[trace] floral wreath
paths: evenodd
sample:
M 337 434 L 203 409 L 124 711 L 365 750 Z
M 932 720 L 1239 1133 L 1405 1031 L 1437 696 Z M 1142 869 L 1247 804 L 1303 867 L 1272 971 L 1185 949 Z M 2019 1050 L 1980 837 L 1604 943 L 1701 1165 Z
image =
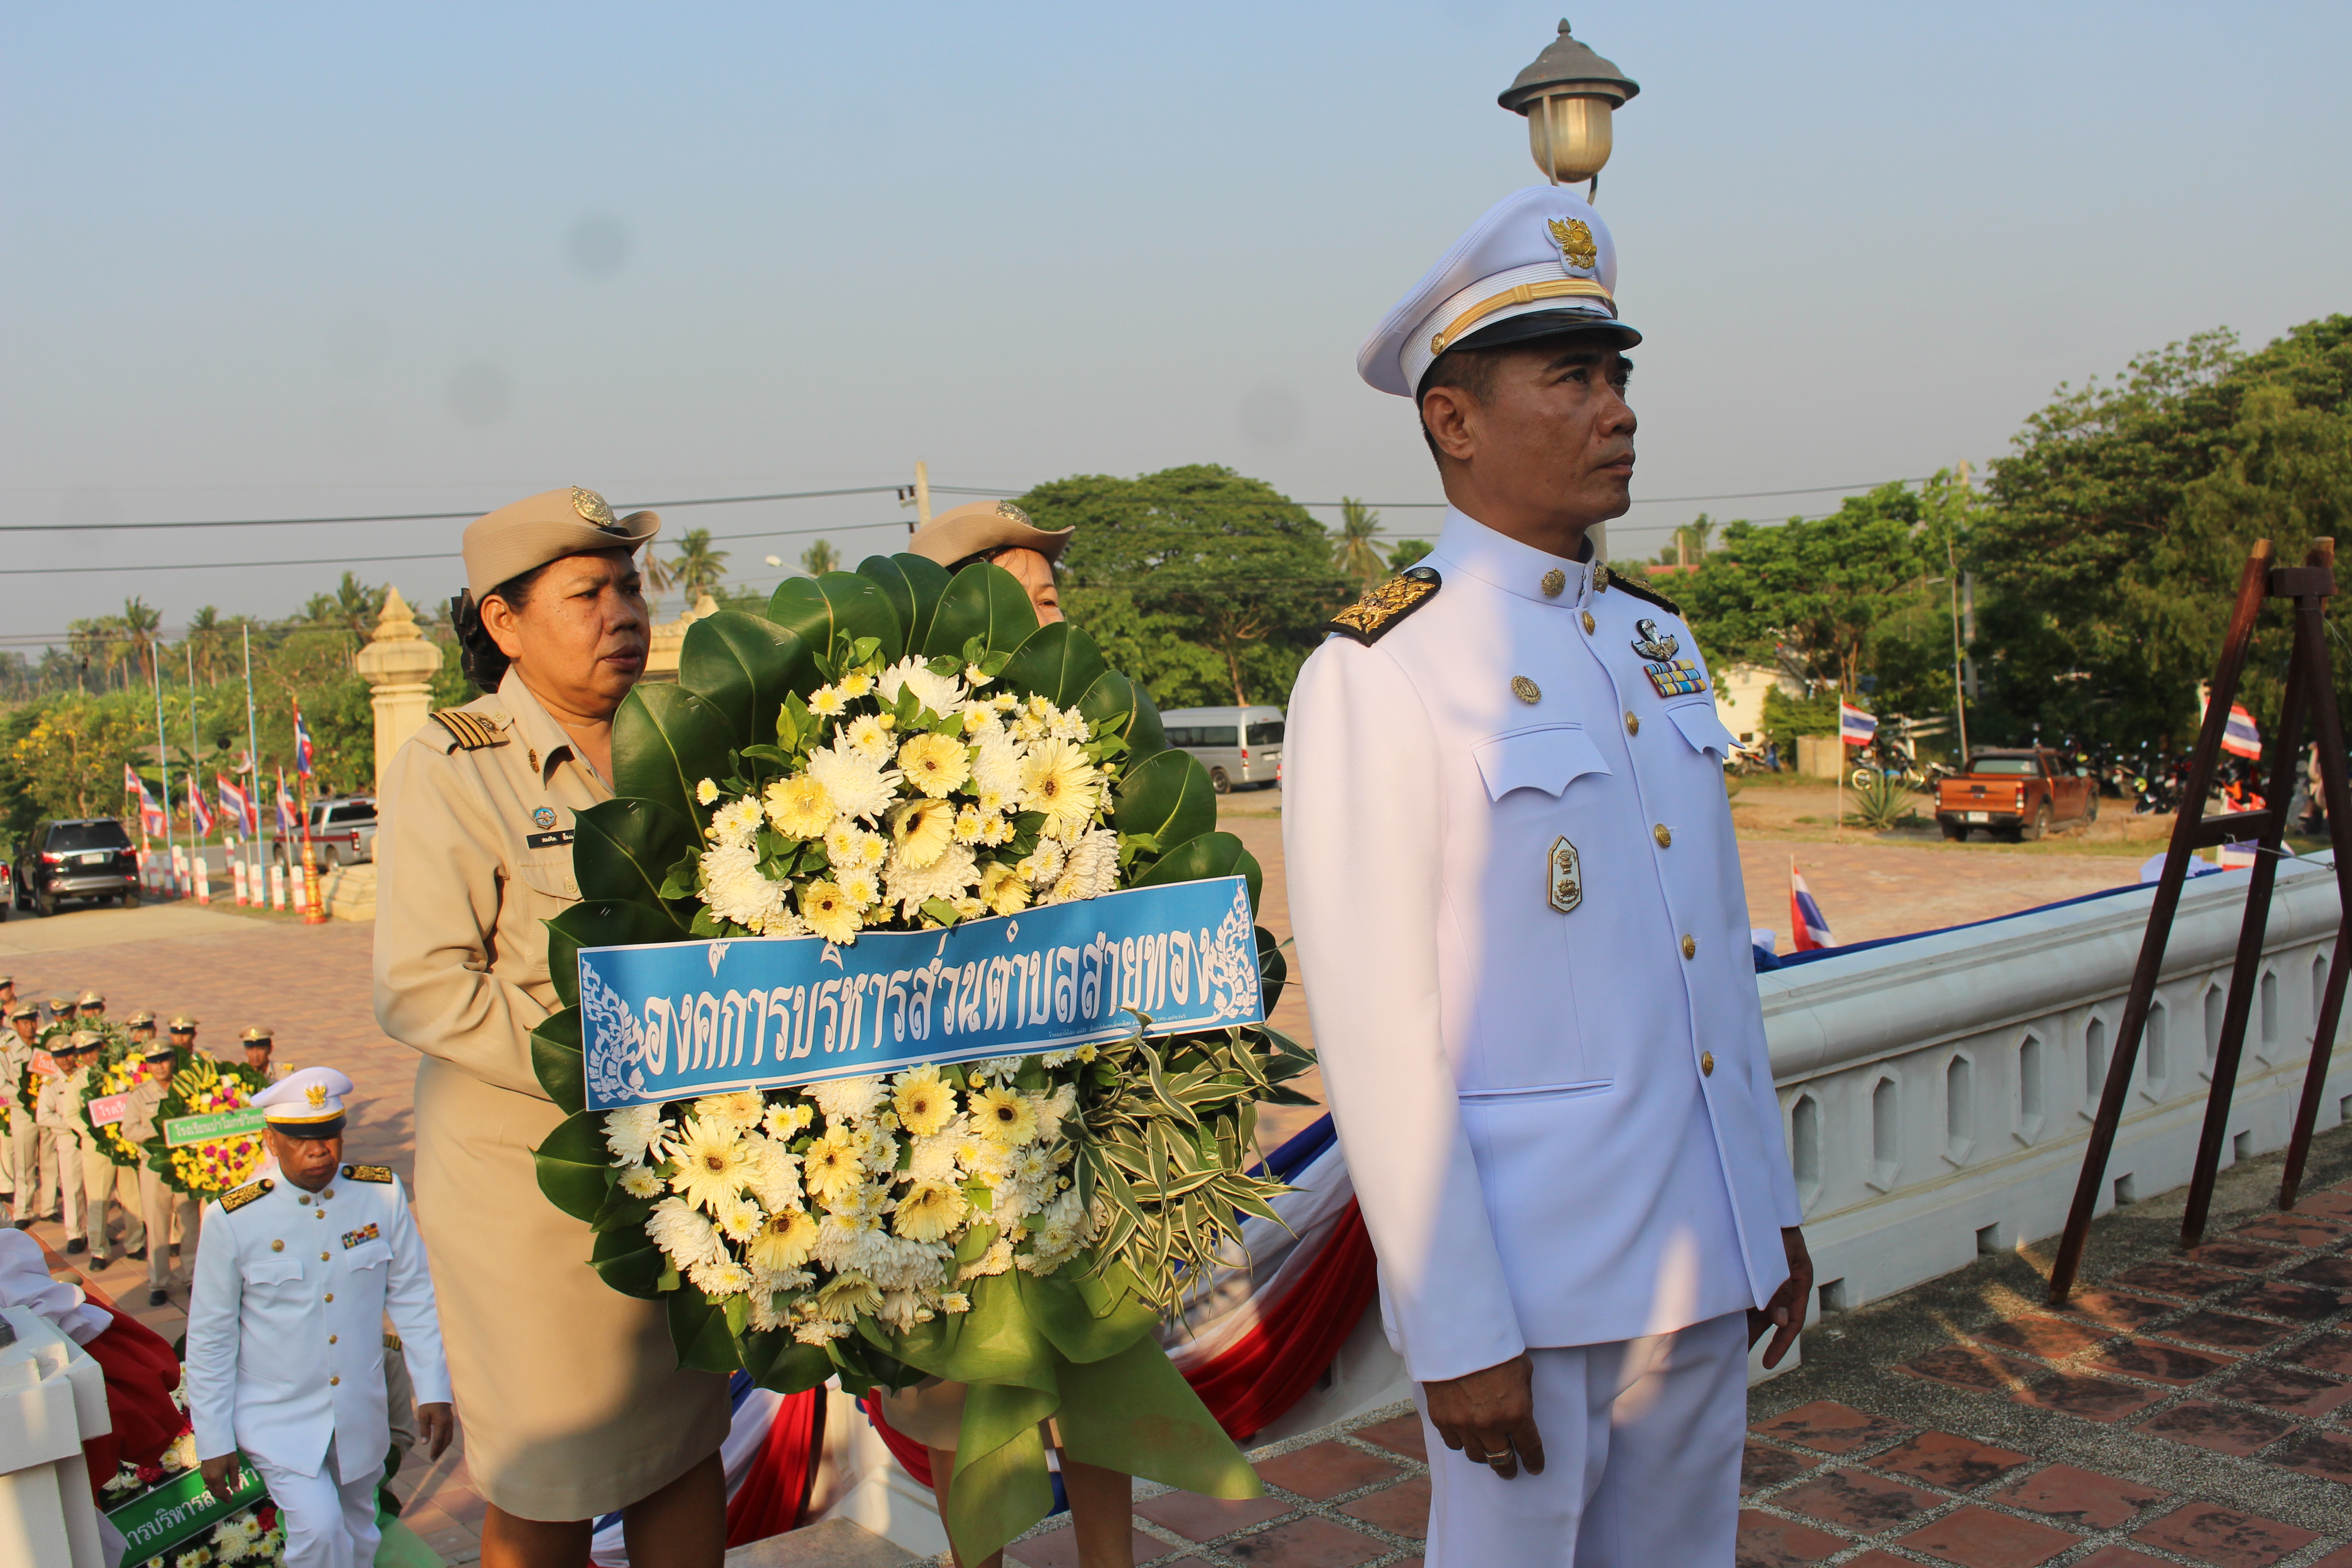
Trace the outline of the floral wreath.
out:
M 173 1148 L 166 1144 L 164 1129 L 168 1120 L 249 1109 L 253 1096 L 268 1086 L 263 1073 L 242 1063 L 226 1063 L 192 1048 L 175 1047 L 175 1061 L 186 1062 L 172 1074 L 168 1092 L 154 1112 L 156 1133 L 142 1144 L 144 1161 L 173 1190 L 205 1202 L 248 1183 L 266 1160 L 266 1148 L 259 1133 L 243 1133 Z
M 1257 1481 L 1151 1335 L 1282 1186 L 1253 1173 L 1256 1102 L 1304 1103 L 1282 1084 L 1312 1064 L 1308 1052 L 1259 1024 L 1146 1037 L 1147 1016 L 1113 1043 L 593 1113 L 586 1110 L 578 949 L 762 934 L 854 944 L 861 931 L 927 931 L 1129 889 L 1239 876 L 1248 889 L 1217 945 L 1233 948 L 1218 983 L 1270 1011 L 1286 971 L 1272 938 L 1251 921 L 1261 873 L 1237 838 L 1215 831 L 1215 793 L 1198 761 L 1168 746 L 1152 700 L 1070 625 L 1040 626 L 1023 587 L 993 564 L 946 570 L 901 554 L 780 587 L 764 616 L 723 611 L 688 628 L 676 685 L 640 685 L 614 721 L 614 799 L 578 814 L 572 859 L 582 901 L 551 922 L 551 974 L 566 1006 L 533 1035 L 534 1067 L 550 1098 L 572 1113 L 535 1152 L 542 1192 L 596 1232 L 590 1262 L 614 1289 L 664 1303 L 682 1365 L 732 1372 L 788 1393 L 835 1378 L 853 1394 L 940 1376 L 970 1384 L 950 1529 L 966 1556 L 987 1555 L 1051 1508 L 1037 1423 L 1054 1415 L 1071 1456 L 1217 1496 L 1256 1496 Z
M 100 1031 L 107 1036 L 107 1043 L 84 1094 L 79 1117 L 107 1157 L 117 1166 L 134 1169 L 146 1162 L 146 1150 L 123 1133 L 121 1123 L 100 1124 L 92 1118 L 90 1101 L 128 1091 L 142 1081 L 142 1054 L 126 1032 L 102 1022 Z

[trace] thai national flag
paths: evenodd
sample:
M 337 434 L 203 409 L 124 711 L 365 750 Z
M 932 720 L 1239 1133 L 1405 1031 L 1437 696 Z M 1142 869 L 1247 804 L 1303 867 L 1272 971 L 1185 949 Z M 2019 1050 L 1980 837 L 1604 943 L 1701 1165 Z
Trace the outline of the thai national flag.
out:
M 2242 704 L 2233 704 L 2225 725 L 2221 744 L 2223 750 L 2231 754 L 2251 760 L 2258 760 L 2262 752 L 2261 738 L 2254 719 Z
M 142 781 L 133 781 L 138 786 L 142 837 L 166 837 L 169 831 L 167 820 L 163 810 L 153 798 Z
M 226 776 L 216 773 L 216 789 L 224 814 L 235 819 L 237 825 L 237 830 L 248 837 L 257 837 L 259 829 L 257 808 L 252 795 Z
M 143 784 L 131 764 L 127 761 L 124 764 L 124 787 L 126 794 L 143 791 Z
M 1874 716 L 1841 700 L 1840 708 L 1840 734 L 1844 745 L 1869 745 L 1874 739 L 1877 721 Z
M 281 836 L 291 837 L 298 833 L 299 826 L 295 811 L 289 802 L 282 765 L 278 769 L 276 805 L 278 829 Z
M 297 701 L 293 708 L 293 723 L 298 775 L 307 779 L 314 775 L 312 742 Z
M 215 829 L 215 819 L 200 789 L 191 778 L 188 786 L 188 801 L 191 818 L 199 837 L 209 837 Z
M 1829 948 L 1837 945 L 1824 915 L 1792 858 L 1791 864 L 1790 903 L 1795 949 L 1800 952 Z

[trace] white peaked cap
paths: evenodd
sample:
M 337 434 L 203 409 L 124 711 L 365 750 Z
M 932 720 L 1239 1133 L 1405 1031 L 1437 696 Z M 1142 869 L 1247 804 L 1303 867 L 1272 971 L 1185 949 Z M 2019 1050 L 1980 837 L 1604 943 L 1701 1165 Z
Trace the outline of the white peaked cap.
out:
M 1611 232 L 1593 208 L 1563 187 L 1546 185 L 1517 190 L 1487 211 L 1391 311 L 1359 352 L 1359 374 L 1376 390 L 1412 397 L 1423 374 L 1444 350 L 1489 334 L 1503 322 L 1537 316 L 1558 317 L 1558 331 L 1611 330 L 1622 348 L 1641 342 L 1640 332 L 1618 321 L 1615 302 L 1616 255 Z M 1503 341 L 1544 336 L 1538 322 L 1528 321 Z
M 315 1123 L 342 1116 L 345 1111 L 344 1099 L 354 1092 L 354 1083 L 345 1073 L 329 1067 L 310 1067 L 296 1071 L 255 1095 L 251 1103 L 263 1110 L 268 1122 L 290 1124 Z

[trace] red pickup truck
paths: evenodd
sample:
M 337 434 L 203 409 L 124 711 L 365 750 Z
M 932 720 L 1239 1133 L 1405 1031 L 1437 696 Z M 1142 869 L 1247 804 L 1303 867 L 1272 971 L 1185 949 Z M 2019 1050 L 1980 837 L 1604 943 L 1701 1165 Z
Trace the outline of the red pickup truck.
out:
M 2040 839 L 2054 829 L 2095 821 L 2098 801 L 2095 781 L 2064 769 L 2056 752 L 2047 749 L 1987 749 L 1974 753 L 1966 774 L 1939 781 L 1936 817 L 1946 839 L 1965 840 L 1974 827 L 2012 841 Z

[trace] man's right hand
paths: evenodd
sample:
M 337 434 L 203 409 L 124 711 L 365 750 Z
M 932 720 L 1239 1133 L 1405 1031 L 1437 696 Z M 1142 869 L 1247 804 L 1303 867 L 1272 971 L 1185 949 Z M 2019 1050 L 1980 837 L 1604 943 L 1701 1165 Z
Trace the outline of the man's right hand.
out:
M 223 1501 L 227 1501 L 236 1494 L 241 1479 L 236 1454 L 233 1453 L 203 1459 L 200 1468 L 205 1481 L 212 1495 Z
M 1531 1389 L 1532 1362 L 1525 1352 L 1512 1360 L 1459 1378 L 1423 1384 L 1430 1420 L 1449 1447 L 1463 1452 L 1475 1462 L 1489 1465 L 1499 1479 L 1516 1478 L 1522 1461 L 1530 1475 L 1540 1474 L 1545 1467 L 1542 1441 L 1534 1419 Z

